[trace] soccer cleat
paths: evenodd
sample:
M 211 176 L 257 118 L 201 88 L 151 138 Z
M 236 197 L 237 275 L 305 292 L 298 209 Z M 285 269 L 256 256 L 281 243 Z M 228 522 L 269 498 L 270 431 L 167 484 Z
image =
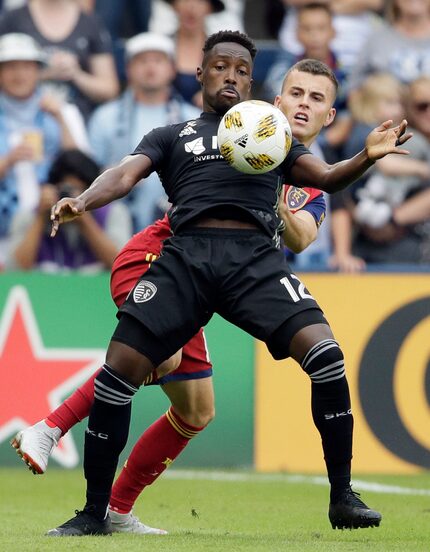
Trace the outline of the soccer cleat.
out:
M 374 527 L 379 526 L 382 518 L 380 513 L 371 509 L 359 498 L 360 494 L 348 487 L 341 496 L 338 502 L 329 505 L 329 519 L 333 529 L 352 529 Z
M 111 520 L 111 526 L 112 532 L 140 534 L 157 535 L 163 535 L 168 534 L 166 530 L 150 527 L 144 524 L 131 512 L 125 514 L 121 514 L 112 510 L 109 510 L 109 516 Z
M 76 536 L 97 535 L 112 535 L 112 530 L 109 515 L 102 521 L 98 520 L 94 515 L 92 508 L 84 508 L 84 511 L 75 510 L 75 516 L 58 527 L 50 530 L 46 534 L 47 536 L 58 537 Z
M 48 426 L 44 420 L 19 432 L 11 441 L 11 445 L 15 448 L 17 453 L 27 465 L 28 467 L 35 475 L 44 473 L 47 469 L 48 461 L 53 449 L 57 444 L 62 435 L 61 429 L 57 427 L 52 428 Z

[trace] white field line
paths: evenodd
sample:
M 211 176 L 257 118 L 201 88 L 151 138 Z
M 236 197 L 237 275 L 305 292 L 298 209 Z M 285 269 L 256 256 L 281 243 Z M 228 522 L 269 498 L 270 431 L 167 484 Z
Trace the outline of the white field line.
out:
M 181 480 L 199 480 L 229 482 L 275 483 L 301 483 L 326 486 L 328 485 L 327 478 L 322 476 L 288 475 L 290 474 L 265 474 L 246 472 L 213 471 L 195 470 L 169 470 L 165 472 L 164 477 Z M 387 494 L 393 494 L 423 496 L 430 496 L 430 489 L 411 488 L 394 485 L 383 484 L 361 480 L 353 480 L 353 488 L 361 490 Z

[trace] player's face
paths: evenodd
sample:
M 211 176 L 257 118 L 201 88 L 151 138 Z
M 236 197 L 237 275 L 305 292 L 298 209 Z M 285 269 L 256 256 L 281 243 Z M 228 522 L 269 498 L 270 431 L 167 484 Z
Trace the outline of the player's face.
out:
M 293 135 L 300 141 L 307 144 L 313 141 L 324 126 L 328 126 L 333 120 L 335 115 L 335 110 L 332 106 L 335 96 L 335 86 L 328 77 L 294 70 L 289 75 L 285 82 L 281 95 L 275 98 L 275 105 L 280 108 L 287 117 L 289 121 Z
M 203 107 L 205 111 L 217 112 L 222 115 L 232 106 L 248 98 L 252 81 L 252 60 L 249 51 L 239 43 L 218 43 L 205 57 L 203 67 L 197 69 L 197 78 L 202 85 L 203 99 Z

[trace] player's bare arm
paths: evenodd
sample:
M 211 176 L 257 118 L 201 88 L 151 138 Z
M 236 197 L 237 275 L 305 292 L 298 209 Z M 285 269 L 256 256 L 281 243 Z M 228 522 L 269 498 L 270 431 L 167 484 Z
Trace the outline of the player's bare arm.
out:
M 389 154 L 406 155 L 410 153 L 401 147 L 405 143 L 412 137 L 412 133 L 406 133 L 407 121 L 403 120 L 399 125 L 392 127 L 392 121 L 388 120 L 377 127 L 368 135 L 364 149 L 352 158 L 332 165 L 328 164 L 312 155 L 303 155 L 297 159 L 292 169 L 292 174 L 295 184 L 300 187 L 312 186 L 327 192 L 332 193 L 343 189 L 356 180 L 379 159 Z
M 143 178 L 149 175 L 152 169 L 152 162 L 150 158 L 144 155 L 127 155 L 117 166 L 107 169 L 93 182 L 91 186 L 76 198 L 64 198 L 58 201 L 51 209 L 51 217 L 52 224 L 51 237 L 55 236 L 59 228 L 60 224 L 71 221 L 77 217 L 81 216 L 85 211 L 96 209 L 124 196 L 131 190 L 133 186 Z
M 285 246 L 292 251 L 297 254 L 304 250 L 317 238 L 318 232 L 318 228 L 315 220 L 312 214 L 304 210 L 300 210 L 293 214 L 288 208 L 285 202 L 281 202 L 278 209 L 278 213 L 284 221 L 285 227 L 283 234 L 283 238 Z

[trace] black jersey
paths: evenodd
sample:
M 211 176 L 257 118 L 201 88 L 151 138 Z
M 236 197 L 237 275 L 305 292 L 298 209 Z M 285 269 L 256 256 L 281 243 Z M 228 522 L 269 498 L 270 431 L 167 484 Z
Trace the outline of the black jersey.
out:
M 198 119 L 179 124 L 156 128 L 146 135 L 132 154 L 145 154 L 150 158 L 158 174 L 170 201 L 174 206 L 169 213 L 171 227 L 174 233 L 186 224 L 204 213 L 221 218 L 230 218 L 257 222 L 271 237 L 275 236 L 280 222 L 276 210 L 283 183 L 291 180 L 290 171 L 296 159 L 303 154 L 311 152 L 294 138 L 289 154 L 280 167 L 268 173 L 256 175 L 243 174 L 229 166 L 218 150 L 217 131 L 221 116 L 215 113 L 204 112 Z

